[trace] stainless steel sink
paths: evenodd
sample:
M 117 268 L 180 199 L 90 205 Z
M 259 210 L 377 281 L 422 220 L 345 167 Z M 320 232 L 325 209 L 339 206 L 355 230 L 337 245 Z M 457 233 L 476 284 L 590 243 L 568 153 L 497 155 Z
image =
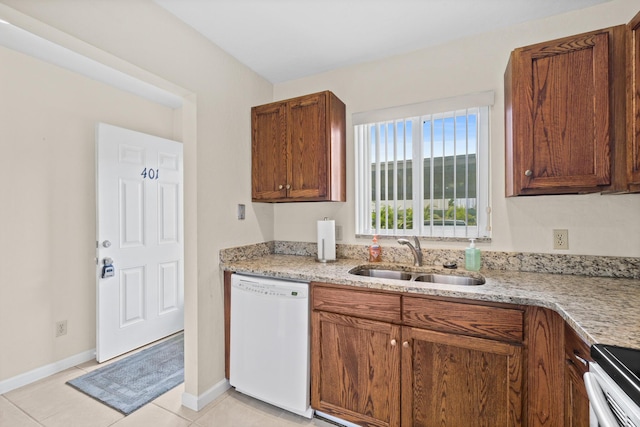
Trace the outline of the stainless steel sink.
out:
M 427 282 L 443 284 L 459 285 L 468 286 L 473 286 L 485 284 L 485 280 L 483 279 L 472 277 L 456 275 L 430 274 L 426 274 L 417 276 L 414 280 L 421 282 Z
M 412 273 L 394 270 L 382 269 L 357 268 L 350 271 L 350 273 L 356 275 L 373 277 L 389 279 L 402 280 L 411 280 L 413 277 Z
M 439 274 L 431 273 L 409 272 L 400 270 L 386 269 L 380 269 L 365 267 L 357 267 L 349 271 L 349 274 L 387 279 L 406 281 L 426 282 L 430 283 L 469 286 L 481 285 L 485 283 L 484 278 L 466 276 L 450 274 Z

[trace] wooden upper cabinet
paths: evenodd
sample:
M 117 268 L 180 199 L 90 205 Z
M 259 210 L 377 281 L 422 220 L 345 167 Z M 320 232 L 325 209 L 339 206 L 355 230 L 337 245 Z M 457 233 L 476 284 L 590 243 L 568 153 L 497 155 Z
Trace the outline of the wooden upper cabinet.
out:
M 346 201 L 346 138 L 345 105 L 333 93 L 326 91 L 264 105 L 252 108 L 252 200 L 259 202 L 327 201 Z
M 628 38 L 627 43 L 628 49 L 627 58 L 628 69 L 627 78 L 629 86 L 628 92 L 627 117 L 628 130 L 627 137 L 627 176 L 629 183 L 629 190 L 635 192 L 640 192 L 640 12 L 631 21 L 628 25 Z
M 506 177 L 506 195 L 560 194 L 607 191 L 617 191 L 617 181 L 627 181 L 622 168 L 613 169 L 612 160 L 624 156 L 626 126 L 625 121 L 625 25 L 614 27 L 516 49 L 512 52 L 505 75 Z
M 286 183 L 287 175 L 285 158 L 286 160 L 286 105 L 282 103 L 276 103 L 252 108 L 252 191 L 254 200 L 270 200 L 279 198 L 286 192 L 277 187 Z

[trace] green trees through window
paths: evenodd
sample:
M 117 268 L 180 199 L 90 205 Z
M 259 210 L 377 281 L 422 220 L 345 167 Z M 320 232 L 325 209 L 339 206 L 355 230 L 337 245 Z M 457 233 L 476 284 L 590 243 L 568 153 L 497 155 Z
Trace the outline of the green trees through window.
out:
M 461 206 L 455 207 L 453 199 L 450 199 L 447 210 L 439 209 L 432 209 L 428 204 L 424 209 L 424 226 L 477 226 L 477 214 L 475 208 L 467 209 Z M 405 209 L 399 208 L 394 211 L 393 207 L 389 205 L 385 205 L 380 208 L 379 214 L 380 216 L 380 229 L 387 229 L 414 230 L 414 220 L 413 209 L 410 207 Z M 371 214 L 371 225 L 374 229 L 377 222 L 377 214 L 375 210 Z

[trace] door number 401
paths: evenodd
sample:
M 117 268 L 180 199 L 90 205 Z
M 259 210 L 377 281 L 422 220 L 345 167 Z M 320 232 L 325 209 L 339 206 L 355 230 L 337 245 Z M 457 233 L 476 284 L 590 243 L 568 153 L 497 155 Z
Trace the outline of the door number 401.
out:
M 145 179 L 155 180 L 159 179 L 159 170 L 157 169 L 148 168 L 144 168 L 140 175 Z

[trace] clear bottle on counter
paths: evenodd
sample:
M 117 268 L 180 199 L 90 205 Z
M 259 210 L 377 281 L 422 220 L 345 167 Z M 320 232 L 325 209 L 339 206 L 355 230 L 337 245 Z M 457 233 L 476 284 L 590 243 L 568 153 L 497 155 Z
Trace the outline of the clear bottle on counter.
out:
M 479 271 L 481 266 L 481 256 L 480 249 L 475 247 L 475 239 L 470 239 L 471 242 L 469 247 L 465 251 L 465 266 L 466 270 L 471 271 Z

